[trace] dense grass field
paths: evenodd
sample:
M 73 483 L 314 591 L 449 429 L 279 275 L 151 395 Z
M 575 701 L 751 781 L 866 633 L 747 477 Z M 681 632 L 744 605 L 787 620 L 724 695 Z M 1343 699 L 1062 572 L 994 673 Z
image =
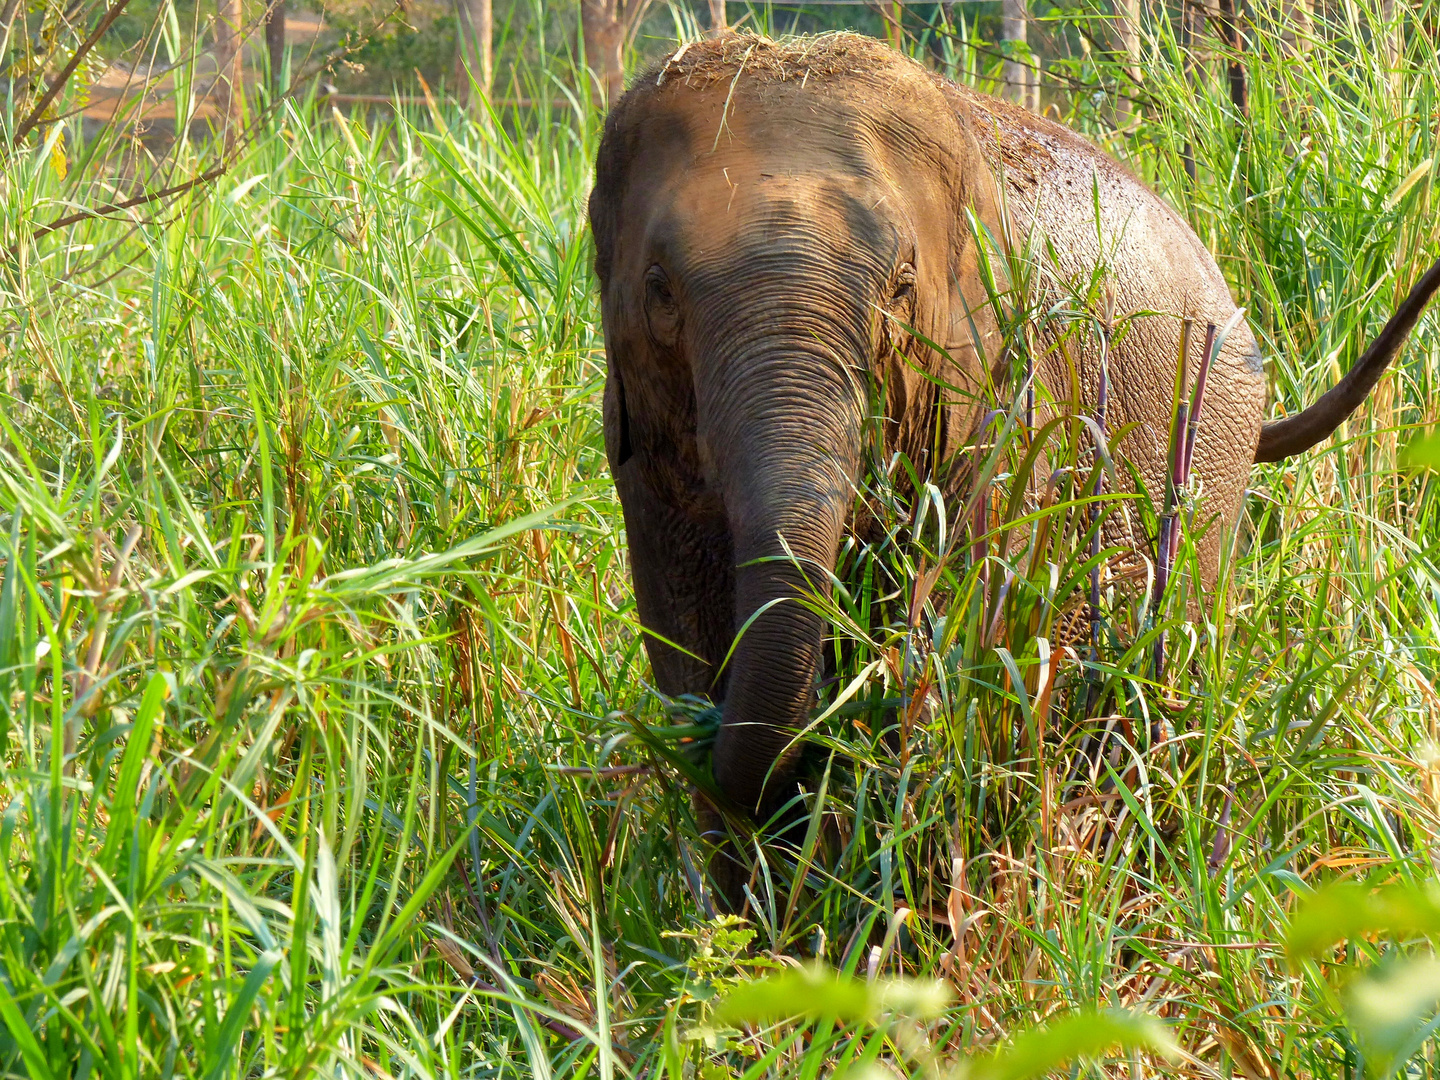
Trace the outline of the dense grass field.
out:
M 219 181 L 170 203 L 29 238 L 75 196 L 55 157 L 83 153 L 76 124 L 53 126 L 11 154 L 4 168 L 0 320 L 0 1063 L 13 1077 L 822 1076 L 850 1066 L 877 1075 L 1345 1076 L 1440 1073 L 1432 1031 L 1440 986 L 1424 935 L 1438 928 L 1422 891 L 1440 860 L 1439 489 L 1402 459 L 1440 391 L 1440 340 L 1429 318 L 1369 403 L 1332 443 L 1292 464 L 1257 469 L 1223 595 L 1187 606 L 1182 584 L 1157 621 L 1109 589 L 1100 651 L 1061 647 L 1055 630 L 1089 585 L 1087 475 L 1077 455 L 1044 514 L 1022 505 L 1029 434 L 1013 428 L 986 448 L 988 509 L 893 506 L 887 542 L 846 554 L 831 676 L 810 742 L 810 827 L 797 847 L 762 850 L 744 922 L 715 915 L 686 784 L 705 775 L 705 703 L 664 703 L 650 689 L 631 597 L 623 530 L 601 443 L 599 395 L 604 369 L 584 208 L 599 120 L 585 108 L 476 121 L 449 107 L 370 118 L 290 101 Z M 1156 185 L 1213 249 L 1266 350 L 1277 414 L 1313 401 L 1350 362 L 1436 255 L 1434 162 L 1440 78 L 1434 5 L 1403 11 L 1403 30 L 1350 0 L 1324 10 L 1311 41 L 1285 45 L 1264 5 L 1254 14 L 1247 117 L 1237 114 L 1213 57 L 1189 71 L 1173 25 L 1147 13 L 1142 107 L 1128 131 L 1112 131 L 1115 59 L 1087 45 L 1054 69 L 1072 88 L 1049 105 Z M 763 1001 L 726 1016 L 715 1003 L 735 986 L 817 957 L 860 981 L 776 990 L 810 1019 L 764 1019 Z M 916 45 L 954 76 L 987 86 L 996 58 L 959 25 Z M 1412 887 L 1390 898 L 1312 892 L 1337 878 Z M 1104 36 L 1103 16 L 1055 11 L 1055 36 Z M 1153 1030 L 1118 1009 L 1158 1018 L 1174 1045 L 1167 1062 Z M 996 298 L 1014 325 L 1032 314 L 1019 293 Z M 1170 662 L 1158 681 L 1150 661 L 1162 630 Z M 1070 1065 L 1073 1053 L 1114 1043 L 1117 1053 Z M 985 1056 L 1044 1022 L 1006 1058 Z

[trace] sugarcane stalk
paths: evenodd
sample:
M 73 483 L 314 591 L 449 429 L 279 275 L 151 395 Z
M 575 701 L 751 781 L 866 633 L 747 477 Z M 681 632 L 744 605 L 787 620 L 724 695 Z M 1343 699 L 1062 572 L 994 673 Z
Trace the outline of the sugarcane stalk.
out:
M 1158 621 L 1178 545 L 1177 506 L 1182 474 L 1185 466 L 1185 442 L 1188 430 L 1189 404 L 1183 398 L 1188 377 L 1188 356 L 1193 320 L 1186 318 L 1182 320 L 1172 400 L 1173 413 L 1167 457 L 1167 473 L 1163 509 L 1160 520 L 1156 548 L 1156 569 L 1151 616 Z M 1163 677 L 1166 658 L 1166 635 L 1162 629 L 1157 635 L 1154 647 L 1153 669 L 1157 681 Z

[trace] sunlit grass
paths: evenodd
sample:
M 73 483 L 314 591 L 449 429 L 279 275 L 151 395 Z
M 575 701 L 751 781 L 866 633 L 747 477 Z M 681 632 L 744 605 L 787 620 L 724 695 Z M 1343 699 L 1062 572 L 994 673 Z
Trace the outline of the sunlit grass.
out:
M 1163 1019 L 1182 1056 L 1175 1066 L 1136 1048 L 1098 1071 L 1273 1076 L 1360 1075 L 1367 1063 L 1338 989 L 1350 967 L 1386 950 L 1363 939 L 1292 968 L 1283 948 L 1295 896 L 1334 876 L 1406 881 L 1432 877 L 1440 800 L 1434 482 L 1399 465 L 1411 428 L 1435 422 L 1436 342 L 1428 323 L 1334 447 L 1255 474 L 1224 596 L 1188 606 L 1184 573 L 1157 618 L 1122 587 L 1103 594 L 1100 654 L 1089 653 L 1091 439 L 1079 421 L 1027 432 L 1022 401 L 1002 394 L 982 455 L 983 498 L 903 500 L 898 485 L 872 477 L 862 493 L 879 526 L 842 556 L 824 698 L 807 752 L 809 826 L 760 852 L 743 929 L 715 919 L 685 778 L 706 779 L 704 704 L 663 702 L 648 689 L 618 510 L 600 444 L 599 392 L 604 370 L 584 213 L 597 121 L 581 113 L 480 123 L 441 109 L 370 125 L 297 102 L 214 189 L 185 198 L 158 220 L 90 222 L 27 244 L 23 224 L 52 219 L 66 191 L 41 146 L 6 163 L 4 230 L 20 244 L 3 266 L 0 497 L 0 1060 L 11 1075 L 140 1075 L 820 1075 L 842 1060 L 930 1075 L 982 1057 L 1028 1026 L 1087 1009 L 1136 1009 Z M 1265 348 L 1279 406 L 1293 412 L 1328 387 L 1439 248 L 1430 226 L 1436 60 L 1417 16 L 1396 72 L 1372 48 L 1375 13 L 1342 8 L 1303 57 L 1265 46 L 1250 56 L 1250 115 L 1236 117 L 1221 79 L 1184 75 L 1169 26 L 1147 23 L 1148 106 L 1126 139 L 1107 136 L 1109 59 L 1094 51 L 1073 69 L 1099 91 L 1073 97 L 1071 118 L 1153 181 L 1212 245 Z M 726 1029 L 713 1018 L 714 997 L 782 961 L 815 958 L 862 978 L 945 978 L 954 997 L 937 1018 L 903 1015 Z M 948 55 L 958 75 L 982 81 L 989 60 L 957 29 Z M 1055 473 L 1048 497 L 1026 500 L 1038 443 Z M 1010 294 L 995 299 L 1012 325 L 1041 315 Z M 1166 631 L 1168 677 L 1152 679 L 1154 636 Z M 1048 315 L 1090 333 L 1081 302 Z M 1412 1076 L 1435 1071 L 1433 1046 L 1421 1043 Z

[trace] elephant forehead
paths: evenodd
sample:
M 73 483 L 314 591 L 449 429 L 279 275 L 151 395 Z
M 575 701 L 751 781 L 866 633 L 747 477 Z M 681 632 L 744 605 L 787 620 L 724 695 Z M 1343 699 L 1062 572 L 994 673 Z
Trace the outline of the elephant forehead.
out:
M 812 85 L 737 82 L 734 86 L 672 87 L 662 98 L 636 101 L 631 122 L 639 134 L 630 166 L 632 173 L 691 173 L 717 166 L 729 169 L 734 180 L 748 173 L 778 176 L 811 174 L 893 183 L 911 172 L 947 160 L 946 138 L 958 130 L 935 87 L 924 86 L 926 102 L 917 101 L 915 96 L 880 90 L 863 80 Z
M 750 256 L 766 253 L 793 254 L 854 251 L 867 257 L 892 258 L 906 222 L 895 194 L 873 178 L 799 169 L 794 162 L 767 161 L 747 155 L 723 154 L 698 166 L 653 218 L 647 239 L 652 250 L 682 273 L 690 262 L 706 261 L 725 251 Z

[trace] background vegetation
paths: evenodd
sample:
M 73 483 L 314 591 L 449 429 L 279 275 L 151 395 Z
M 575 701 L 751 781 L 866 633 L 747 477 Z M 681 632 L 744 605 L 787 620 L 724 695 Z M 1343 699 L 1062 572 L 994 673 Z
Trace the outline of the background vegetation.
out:
M 1440 344 L 1428 319 L 1364 411 L 1323 451 L 1255 473 L 1225 594 L 1188 609 L 1183 576 L 1158 617 L 1107 589 L 1098 652 L 1058 634 L 1090 585 L 1091 472 L 1079 424 L 1027 433 L 1015 401 L 1002 400 L 978 505 L 901 507 L 877 481 L 890 539 L 846 554 L 832 665 L 812 741 L 808 831 L 762 853 L 744 923 L 714 916 L 685 782 L 703 775 L 707 712 L 653 695 L 634 617 L 620 515 L 603 461 L 598 401 L 603 369 L 584 209 L 599 118 L 578 91 L 565 107 L 479 114 L 447 103 L 341 113 L 309 90 L 262 108 L 243 140 L 181 139 L 148 158 L 125 127 L 89 134 L 68 97 L 22 134 L 40 82 L 12 66 L 0 208 L 0 1061 L 9 1076 L 817 1076 L 846 1065 L 890 1075 L 1033 1075 L 1108 1044 L 1129 1049 L 1079 1072 L 1253 1077 L 1435 1074 L 1435 978 L 1423 889 L 1435 873 L 1440 761 L 1435 664 L 1440 625 L 1436 481 L 1401 461 L 1413 432 L 1434 421 Z M 1142 81 L 1127 131 L 1114 131 L 1125 66 L 1104 44 L 1111 11 L 1054 8 L 1046 104 L 1152 180 L 1216 253 L 1265 348 L 1278 411 L 1311 402 L 1353 359 L 1440 247 L 1432 227 L 1438 63 L 1433 5 L 1386 11 L 1346 1 L 1318 13 L 1312 36 L 1286 42 L 1264 3 L 1249 12 L 1246 110 L 1237 109 L 1213 27 L 1186 43 L 1164 9 L 1145 13 Z M 908 46 L 956 78 L 993 87 L 1003 61 L 974 24 L 942 11 Z M 810 957 L 855 974 L 871 989 L 841 1000 L 820 977 L 717 1011 L 718 996 Z M 1096 295 L 1036 312 L 1022 272 L 996 303 L 1012 327 L 1048 317 L 1092 333 Z M 1039 511 L 1021 501 L 1030 445 L 1047 438 L 1065 471 Z M 1297 937 L 1291 915 L 1312 890 L 1335 877 L 1412 886 L 1409 892 L 1322 894 Z M 220 160 L 215 181 L 121 209 L 156 176 L 194 177 Z M 577 88 L 573 69 L 545 54 L 523 69 L 534 85 Z M 1042 1020 L 1053 1025 L 996 1062 L 983 1055 Z M 1161 1020 L 1175 1049 L 1142 1022 L 1092 1010 L 1134 1009 Z M 1151 662 L 1160 631 L 1170 643 L 1163 678 Z M 894 977 L 944 978 L 946 997 Z

